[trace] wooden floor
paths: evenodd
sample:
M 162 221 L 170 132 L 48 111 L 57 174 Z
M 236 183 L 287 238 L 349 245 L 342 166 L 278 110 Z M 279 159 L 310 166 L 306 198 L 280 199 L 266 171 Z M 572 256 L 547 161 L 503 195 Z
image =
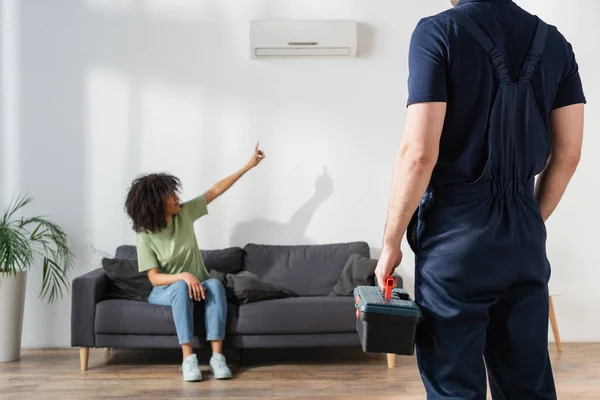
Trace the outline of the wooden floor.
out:
M 182 381 L 179 368 L 180 356 L 178 352 L 113 350 L 106 358 L 103 349 L 90 349 L 89 371 L 79 371 L 79 349 L 24 351 L 21 361 L 0 364 L 0 399 L 14 400 L 27 399 L 43 400 L 48 399 L 67 400 L 80 399 L 186 399 L 305 400 L 358 400 L 425 399 L 424 392 L 414 357 L 398 357 L 395 369 L 386 368 L 385 356 L 364 354 L 360 350 L 336 349 L 323 352 L 286 350 L 275 352 L 251 351 L 246 353 L 242 365 L 233 367 L 234 379 L 227 381 L 214 381 L 207 367 L 207 355 L 200 355 L 204 377 L 203 382 L 187 383 Z M 600 344 L 565 344 L 563 353 L 559 354 L 552 348 L 553 365 L 560 399 L 600 399 Z

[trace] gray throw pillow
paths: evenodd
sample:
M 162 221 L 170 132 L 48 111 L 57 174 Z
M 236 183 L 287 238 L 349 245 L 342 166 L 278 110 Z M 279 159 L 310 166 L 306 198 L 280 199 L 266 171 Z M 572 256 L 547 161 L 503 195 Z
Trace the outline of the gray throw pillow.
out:
M 358 286 L 375 286 L 375 277 L 374 273 L 377 265 L 378 260 L 365 257 L 359 254 L 352 254 L 345 265 L 340 278 L 331 291 L 330 296 L 353 296 L 353 290 Z
M 137 260 L 121 258 L 112 259 L 104 258 L 102 264 L 104 271 L 108 279 L 108 283 L 105 295 L 106 299 L 123 299 L 143 301 L 147 301 L 152 289 L 152 285 L 147 276 L 146 272 L 139 272 L 138 267 Z
M 228 302 L 236 304 L 244 304 L 266 300 L 297 296 L 296 294 L 277 285 L 261 280 L 257 275 L 247 271 L 242 271 L 236 274 L 224 273 L 214 270 L 210 270 L 210 277 L 219 280 L 225 288 Z

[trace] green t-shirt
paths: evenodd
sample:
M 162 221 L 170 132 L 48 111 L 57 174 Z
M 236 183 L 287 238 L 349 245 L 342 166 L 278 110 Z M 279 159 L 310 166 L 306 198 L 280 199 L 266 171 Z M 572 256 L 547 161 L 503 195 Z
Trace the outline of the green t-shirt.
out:
M 201 251 L 198 245 L 193 225 L 196 220 L 208 213 L 206 197 L 202 195 L 182 204 L 180 212 L 172 217 L 171 221 L 166 228 L 157 233 L 143 232 L 137 234 L 136 242 L 139 272 L 143 272 L 157 267 L 161 273 L 174 274 L 185 272 L 191 273 L 201 282 L 210 278 L 204 263 Z

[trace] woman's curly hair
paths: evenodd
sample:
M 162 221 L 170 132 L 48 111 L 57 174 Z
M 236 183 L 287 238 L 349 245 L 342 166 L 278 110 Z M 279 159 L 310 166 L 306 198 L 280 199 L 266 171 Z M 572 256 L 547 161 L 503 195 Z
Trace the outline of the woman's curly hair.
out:
M 126 211 L 133 223 L 133 229 L 137 232 L 158 232 L 167 227 L 164 206 L 164 200 L 166 196 L 179 192 L 181 188 L 181 183 L 178 177 L 163 173 L 155 173 L 139 177 L 134 180 L 126 198 L 125 207 Z

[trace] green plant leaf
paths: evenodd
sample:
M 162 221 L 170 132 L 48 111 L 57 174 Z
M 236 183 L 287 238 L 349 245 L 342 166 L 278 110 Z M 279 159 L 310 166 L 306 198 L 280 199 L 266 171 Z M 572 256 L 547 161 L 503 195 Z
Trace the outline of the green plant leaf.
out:
M 40 291 L 40 296 L 47 299 L 49 303 L 63 296 L 63 289 L 69 290 L 67 273 L 74 267 L 74 254 L 69 247 L 67 234 L 60 226 L 46 217 L 41 216 L 17 218 L 17 214 L 33 200 L 27 196 L 20 196 L 12 200 L 7 209 L 0 219 L 0 271 L 12 274 L 30 269 L 38 259 L 42 266 L 42 285 Z
M 6 211 L 3 216 L 1 224 L 3 225 L 9 223 L 13 217 L 18 211 L 26 206 L 34 200 L 30 196 L 20 196 L 12 199 L 7 210 Z
M 13 274 L 25 270 L 30 267 L 34 260 L 34 255 L 31 246 L 23 232 L 11 229 L 4 225 L 0 225 L 0 265 L 3 271 Z

